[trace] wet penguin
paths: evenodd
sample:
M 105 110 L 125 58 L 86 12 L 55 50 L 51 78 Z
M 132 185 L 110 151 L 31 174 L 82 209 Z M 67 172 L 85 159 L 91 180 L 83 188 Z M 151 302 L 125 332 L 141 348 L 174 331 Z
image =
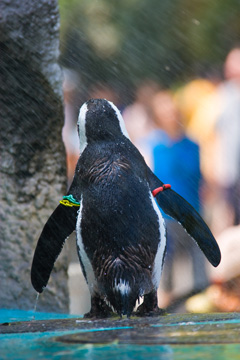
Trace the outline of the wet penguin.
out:
M 159 312 L 157 304 L 157 290 L 160 281 L 166 246 L 166 230 L 163 218 L 155 200 L 163 211 L 178 221 L 195 240 L 210 262 L 215 266 L 219 264 L 221 256 L 218 246 L 208 227 L 197 212 L 180 196 L 158 179 L 147 166 L 142 156 L 129 139 L 121 114 L 115 105 L 104 99 L 91 99 L 80 108 L 78 123 L 81 155 L 77 164 L 74 178 L 67 195 L 49 218 L 40 236 L 33 259 L 31 277 L 33 286 L 38 292 L 42 292 L 47 283 L 55 261 L 61 250 L 66 238 L 76 229 L 79 260 L 91 294 L 91 310 L 87 316 L 98 317 L 108 316 L 112 309 L 120 315 L 130 316 L 138 299 L 143 296 L 144 300 L 138 311 L 139 316 Z

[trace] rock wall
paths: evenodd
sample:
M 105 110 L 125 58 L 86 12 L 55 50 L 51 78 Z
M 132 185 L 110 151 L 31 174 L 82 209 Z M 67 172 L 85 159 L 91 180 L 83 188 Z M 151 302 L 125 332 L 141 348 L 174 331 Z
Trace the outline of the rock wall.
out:
M 14 308 L 32 310 L 35 302 L 36 294 L 31 285 L 30 278 L 30 272 L 33 253 L 39 235 L 45 222 L 65 192 L 66 176 L 64 148 L 61 137 L 63 122 L 62 79 L 61 71 L 57 63 L 59 43 L 59 17 L 57 0 L 1 0 L 0 5 L 0 155 L 1 159 L 0 180 L 0 285 L 0 308 Z M 57 261 L 48 286 L 39 299 L 37 310 L 63 312 L 68 311 L 67 274 L 67 268 L 66 249 Z

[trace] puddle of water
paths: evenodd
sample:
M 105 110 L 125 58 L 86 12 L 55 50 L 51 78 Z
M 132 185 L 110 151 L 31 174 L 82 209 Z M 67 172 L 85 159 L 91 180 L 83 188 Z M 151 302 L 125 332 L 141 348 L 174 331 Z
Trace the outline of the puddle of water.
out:
M 66 314 L 50 313 L 36 312 L 35 310 L 27 311 L 23 310 L 7 309 L 0 309 L 0 323 L 9 322 L 23 321 L 38 320 L 49 320 L 56 319 L 77 318 L 82 318 L 82 315 L 70 315 Z
M 178 360 L 204 360 L 202 359 L 209 360 L 239 360 L 240 348 L 240 344 L 232 344 L 220 345 L 196 345 L 190 346 L 186 345 L 182 346 L 178 345 L 172 346 L 174 353 L 174 357 L 171 359 Z
M 177 345 L 145 345 L 130 343 L 132 344 L 121 344 L 116 340 L 107 344 L 66 343 L 59 340 L 59 336 L 81 333 L 93 333 L 96 331 L 131 329 L 131 326 L 123 326 L 121 327 L 101 328 L 89 330 L 76 330 L 30 333 L 12 334 L 0 335 L 0 360 L 25 360 L 40 359 L 73 360 L 78 359 L 101 360 L 110 360 L 114 359 L 135 360 L 200 360 L 204 359 L 209 360 L 239 360 L 240 348 L 240 344 L 189 345 L 191 344 Z M 11 310 L 2 310 L 0 312 L 0 322 L 28 321 L 32 319 L 34 314 L 36 320 L 62 319 L 71 318 L 79 318 L 80 316 L 74 315 L 43 313 L 31 311 Z M 189 322 L 181 322 L 174 324 L 168 324 L 168 326 L 206 325 L 211 324 L 216 324 L 216 321 L 191 321 Z M 221 320 L 221 324 L 231 324 L 240 323 L 240 319 Z M 167 326 L 166 324 L 153 324 L 150 326 L 155 327 Z M 140 332 L 142 328 L 135 328 Z
M 9 359 L 14 360 L 47 359 L 59 359 L 70 360 L 80 359 L 103 360 L 121 359 L 128 360 L 145 360 L 149 359 L 154 360 L 201 360 L 204 358 L 208 360 L 223 360 L 228 359 L 235 360 L 239 360 L 240 348 L 240 344 L 216 345 L 209 346 L 205 345 L 177 345 L 155 345 L 153 346 L 111 343 L 106 345 L 80 344 L 66 344 L 54 341 L 56 336 L 73 334 L 80 331 L 76 331 L 54 332 L 43 333 L 3 335 L 0 342 L 0 352 L 2 360 Z
M 219 321 L 203 321 L 199 322 L 189 322 L 171 323 L 167 324 L 167 326 L 178 326 L 195 325 L 214 325 L 219 324 Z M 240 324 L 240 319 L 231 319 L 227 320 L 221 320 L 221 325 L 224 324 Z M 149 325 L 152 327 L 161 327 L 166 326 L 166 323 L 162 324 L 155 324 Z

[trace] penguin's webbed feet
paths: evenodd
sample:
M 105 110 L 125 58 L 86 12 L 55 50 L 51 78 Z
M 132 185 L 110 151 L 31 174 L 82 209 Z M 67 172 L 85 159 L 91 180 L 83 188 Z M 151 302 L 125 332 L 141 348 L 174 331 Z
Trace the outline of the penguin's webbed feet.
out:
M 84 314 L 84 318 L 92 318 L 90 319 L 96 318 L 100 319 L 101 318 L 107 318 L 112 316 L 113 315 L 113 311 L 112 310 L 106 303 L 103 299 L 98 296 L 94 296 L 92 297 L 91 298 L 91 309 L 88 313 Z
M 152 309 L 154 310 L 150 310 L 146 309 L 143 305 L 145 304 L 141 304 L 134 315 L 140 317 L 150 317 L 159 316 L 163 316 L 167 315 L 167 313 L 165 309 L 157 308 L 159 307 Z
M 144 295 L 144 299 L 143 303 L 139 306 L 135 314 L 135 315 L 140 317 L 151 316 L 162 316 L 167 314 L 165 310 L 158 307 L 157 294 L 157 292 L 156 291 L 152 291 L 151 293 Z

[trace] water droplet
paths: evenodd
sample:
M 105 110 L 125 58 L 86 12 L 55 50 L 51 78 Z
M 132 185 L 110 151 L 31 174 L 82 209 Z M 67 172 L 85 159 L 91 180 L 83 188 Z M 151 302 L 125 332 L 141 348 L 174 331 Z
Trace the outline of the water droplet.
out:
M 37 307 L 38 302 L 40 293 L 37 293 L 37 294 L 34 307 L 33 312 L 33 321 L 35 319 L 35 315 L 34 314 L 36 313 Z

